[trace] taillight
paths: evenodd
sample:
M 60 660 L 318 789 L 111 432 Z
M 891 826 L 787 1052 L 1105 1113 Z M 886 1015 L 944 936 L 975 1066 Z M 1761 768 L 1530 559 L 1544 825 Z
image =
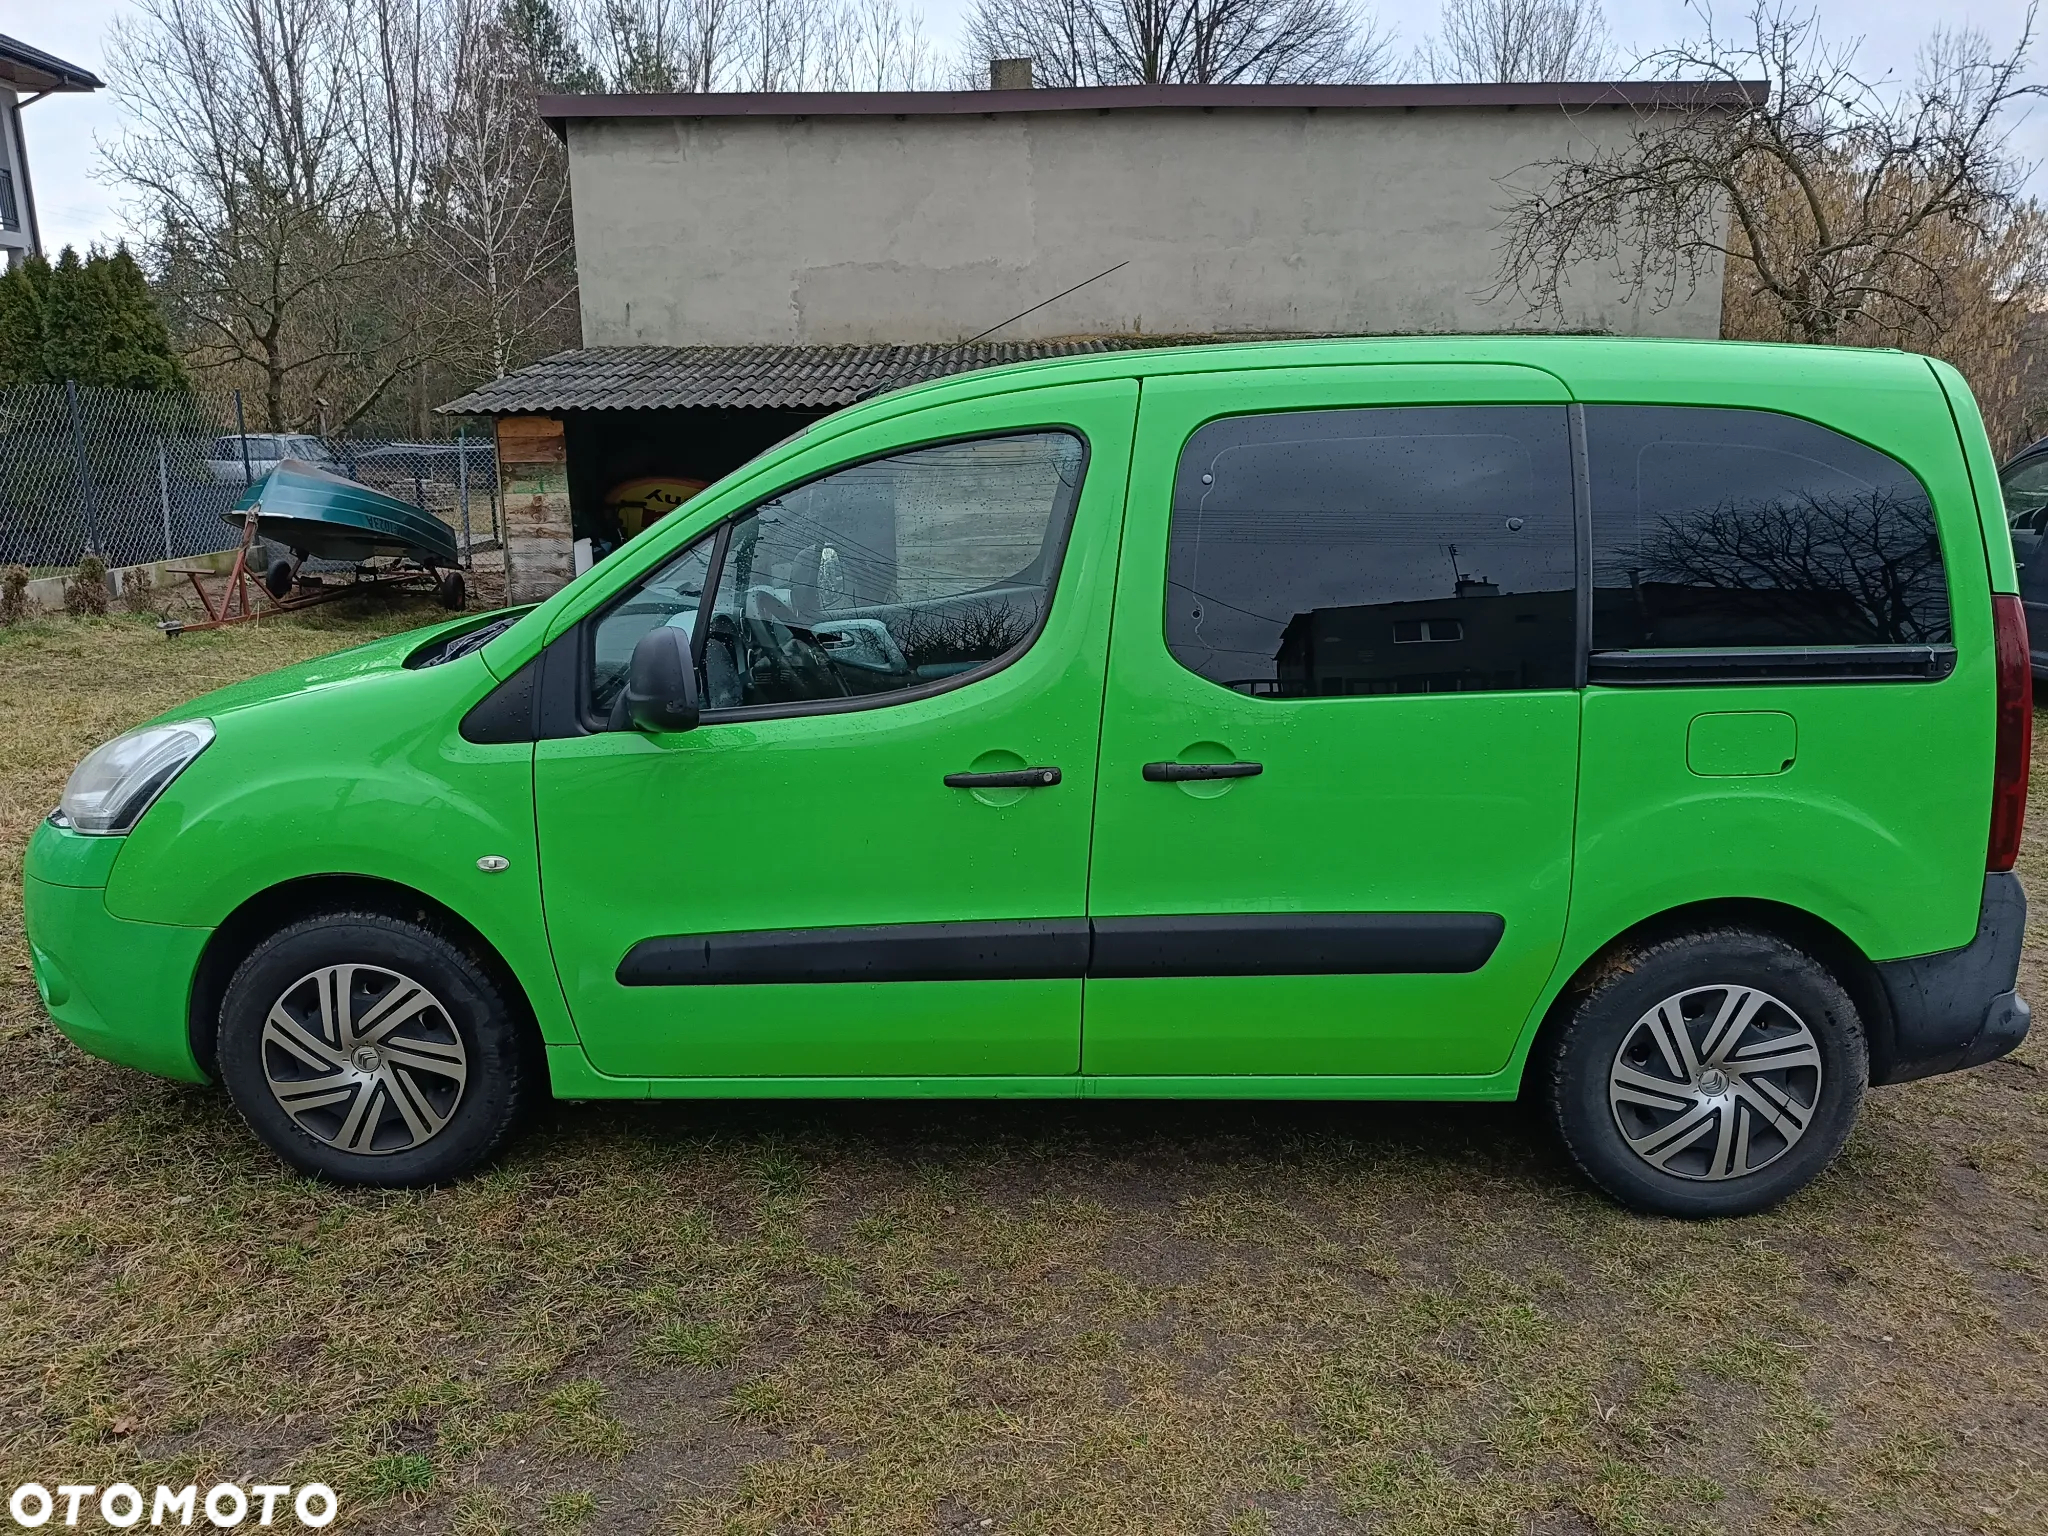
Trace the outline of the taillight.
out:
M 2029 644 L 2024 607 L 2018 595 L 1992 594 L 1997 688 L 1994 773 L 1987 870 L 2010 871 L 2017 859 L 2024 827 L 2032 733 L 2032 686 Z

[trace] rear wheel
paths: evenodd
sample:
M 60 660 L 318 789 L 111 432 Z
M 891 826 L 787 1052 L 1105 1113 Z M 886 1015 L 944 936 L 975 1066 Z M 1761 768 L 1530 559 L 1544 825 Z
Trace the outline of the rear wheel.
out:
M 1687 1217 L 1740 1216 L 1771 1207 L 1804 1186 L 1834 1159 L 1854 1122 L 1867 1078 L 1867 1048 L 1855 1007 L 1834 977 L 1812 957 L 1772 934 L 1723 928 L 1672 938 L 1626 955 L 1584 993 L 1551 1042 L 1547 1079 L 1551 1113 L 1564 1146 L 1583 1172 L 1608 1193 L 1637 1210 Z
M 305 918 L 265 940 L 239 967 L 225 994 L 218 1041 L 219 1070 L 240 1112 L 265 1143 L 301 1171 L 351 1183 L 403 1187 L 438 1184 L 472 1170 L 503 1146 L 537 1090 L 538 1070 L 522 1026 L 493 978 L 465 951 L 427 928 L 378 913 L 352 912 Z

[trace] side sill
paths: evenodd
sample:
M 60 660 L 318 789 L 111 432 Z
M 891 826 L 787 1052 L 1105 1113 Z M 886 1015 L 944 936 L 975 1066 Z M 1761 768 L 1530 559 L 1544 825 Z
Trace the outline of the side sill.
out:
M 1022 1077 L 746 1078 L 617 1078 L 594 1072 L 579 1046 L 549 1046 L 550 1081 L 557 1099 L 962 1099 L 1157 1099 L 1506 1101 L 1517 1097 L 1521 1073 L 1511 1070 L 1484 1076 Z

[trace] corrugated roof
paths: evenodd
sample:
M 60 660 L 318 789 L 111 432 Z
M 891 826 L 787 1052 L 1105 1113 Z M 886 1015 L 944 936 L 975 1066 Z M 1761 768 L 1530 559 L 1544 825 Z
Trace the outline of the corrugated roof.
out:
M 491 415 L 542 412 L 710 407 L 836 409 L 882 392 L 937 377 L 1022 361 L 1168 344 L 1192 338 L 1125 338 L 1030 342 L 980 342 L 964 345 L 609 347 L 566 350 L 492 382 L 438 408 L 442 413 Z
M 541 95 L 537 103 L 540 116 L 560 132 L 567 121 L 606 118 L 937 116 L 1132 110 L 1243 110 L 1588 109 L 1687 110 L 1740 108 L 1762 104 L 1769 97 L 1768 81 L 1639 81 L 1286 85 L 1214 84 L 1131 85 L 1012 90 L 681 93 Z

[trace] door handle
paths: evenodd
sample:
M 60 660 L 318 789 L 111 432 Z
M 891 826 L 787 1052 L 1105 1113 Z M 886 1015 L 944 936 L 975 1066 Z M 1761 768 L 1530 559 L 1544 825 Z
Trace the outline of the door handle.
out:
M 1061 770 L 1056 766 L 1040 766 L 1008 771 L 988 772 L 959 772 L 946 775 L 942 781 L 947 787 L 965 789 L 1017 787 L 1022 788 L 1050 787 L 1061 783 Z
M 1264 765 L 1253 760 L 1222 763 L 1153 762 L 1143 765 L 1142 776 L 1146 782 L 1173 783 L 1190 781 L 1244 778 L 1261 775 Z

